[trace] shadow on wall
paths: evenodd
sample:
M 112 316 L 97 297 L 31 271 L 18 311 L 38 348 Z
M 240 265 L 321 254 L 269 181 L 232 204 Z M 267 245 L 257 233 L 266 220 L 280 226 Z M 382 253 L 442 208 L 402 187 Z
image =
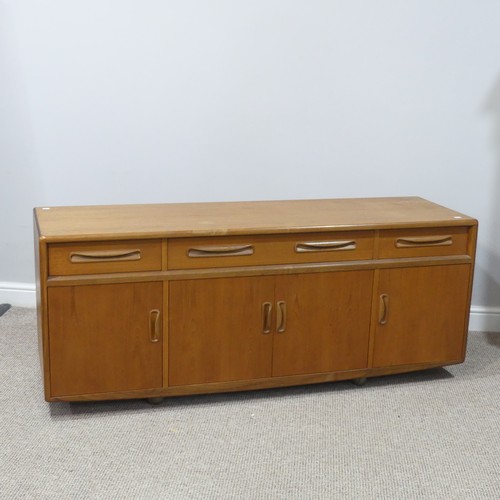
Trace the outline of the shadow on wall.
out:
M 500 307 L 500 75 L 497 79 L 487 100 L 485 108 L 493 125 L 491 137 L 492 144 L 495 151 L 495 170 L 491 185 L 490 202 L 491 211 L 489 225 L 483 229 L 489 236 L 489 249 L 486 253 L 485 259 L 486 269 L 485 292 L 484 303 L 490 306 L 496 307 Z

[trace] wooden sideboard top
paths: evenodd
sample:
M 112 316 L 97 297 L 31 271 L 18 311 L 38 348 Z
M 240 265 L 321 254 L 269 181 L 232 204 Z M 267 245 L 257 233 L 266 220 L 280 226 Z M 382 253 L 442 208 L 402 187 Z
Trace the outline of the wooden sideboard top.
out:
M 365 198 L 275 201 L 186 203 L 131 205 L 52 207 L 35 208 L 35 218 L 41 238 L 51 241 L 119 239 L 138 237 L 142 238 L 252 234 L 262 234 L 380 228 L 417 227 L 430 227 L 460 225 L 476 225 L 477 220 L 418 197 L 395 197 L 391 198 Z

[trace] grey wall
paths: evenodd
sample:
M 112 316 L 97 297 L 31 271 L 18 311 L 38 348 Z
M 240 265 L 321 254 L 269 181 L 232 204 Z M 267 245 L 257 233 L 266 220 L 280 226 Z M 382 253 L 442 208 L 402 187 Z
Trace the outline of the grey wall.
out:
M 479 250 L 473 303 L 484 306 L 500 306 L 500 209 L 500 29 L 500 2 L 494 0 L 470 1 L 437 0 L 374 1 L 348 0 L 212 0 L 154 1 L 106 0 L 78 2 L 13 0 L 0 2 L 0 282 L 34 282 L 31 215 L 32 206 L 186 201 L 420 195 L 480 219 Z

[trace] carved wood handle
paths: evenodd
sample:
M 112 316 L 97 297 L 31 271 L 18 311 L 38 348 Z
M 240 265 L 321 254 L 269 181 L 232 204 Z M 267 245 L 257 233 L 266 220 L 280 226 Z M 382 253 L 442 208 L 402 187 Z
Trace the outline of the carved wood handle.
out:
M 387 324 L 388 319 L 389 307 L 389 298 L 388 294 L 381 294 L 379 300 L 379 325 L 383 325 Z
M 324 241 L 304 242 L 300 242 L 295 245 L 295 251 L 298 253 L 328 251 L 351 250 L 356 249 L 356 242 L 353 240 L 347 240 L 343 241 Z
M 277 304 L 277 310 L 276 331 L 279 333 L 284 333 L 286 329 L 287 317 L 287 313 L 286 302 L 284 301 L 278 301 Z
M 69 258 L 72 263 L 81 263 L 109 261 L 133 261 L 141 259 L 141 251 L 138 249 L 134 249 L 128 250 L 105 250 L 91 251 L 71 252 Z
M 254 253 L 254 249 L 253 245 L 225 245 L 223 246 L 209 246 L 197 247 L 189 248 L 187 253 L 188 257 L 210 257 L 233 256 L 238 256 L 251 255 Z
M 262 305 L 262 333 L 265 334 L 269 334 L 271 331 L 271 323 L 272 303 L 270 302 L 264 302 Z
M 149 316 L 150 323 L 150 341 L 153 343 L 159 342 L 160 336 L 160 327 L 159 329 L 160 324 L 159 320 L 160 316 L 160 312 L 157 308 L 150 311 L 150 318 Z
M 451 235 L 440 235 L 436 236 L 425 236 L 419 237 L 397 238 L 395 245 L 398 248 L 403 248 L 425 246 L 447 246 L 453 244 L 453 239 Z

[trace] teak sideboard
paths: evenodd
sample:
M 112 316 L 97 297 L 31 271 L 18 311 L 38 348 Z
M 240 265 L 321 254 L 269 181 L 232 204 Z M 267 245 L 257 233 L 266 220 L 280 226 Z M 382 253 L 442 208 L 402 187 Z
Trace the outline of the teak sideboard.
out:
M 39 342 L 46 401 L 66 401 L 161 397 L 201 393 L 234 391 L 364 378 L 461 363 L 465 356 L 477 230 L 477 220 L 417 197 L 70 207 L 42 207 L 34 210 Z

